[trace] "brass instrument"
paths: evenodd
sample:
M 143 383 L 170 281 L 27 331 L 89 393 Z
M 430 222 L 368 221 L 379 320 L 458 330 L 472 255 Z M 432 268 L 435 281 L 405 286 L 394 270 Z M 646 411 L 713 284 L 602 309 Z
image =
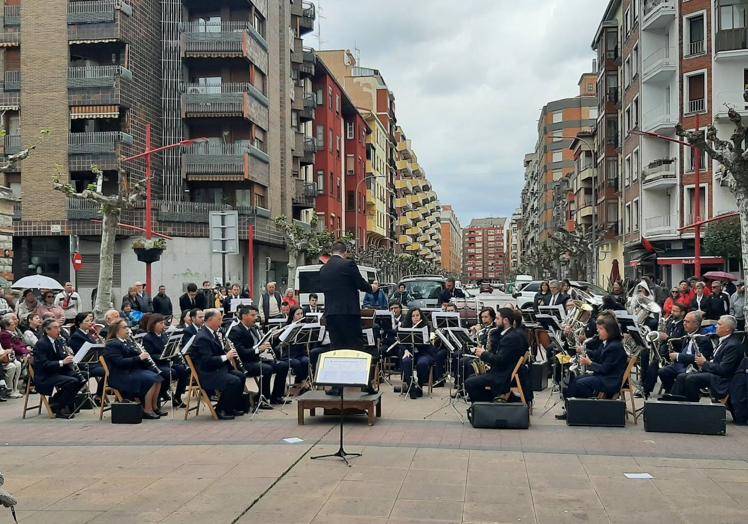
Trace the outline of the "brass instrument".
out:
M 562 329 L 561 335 L 562 339 L 559 343 L 561 347 L 576 348 L 579 339 L 585 335 L 588 323 L 592 315 L 593 308 L 591 305 L 580 300 L 573 300 L 573 307 L 564 319 L 561 325 Z M 574 355 L 569 355 L 568 351 L 564 351 L 564 353 L 555 355 L 561 364 L 565 364 L 571 362 L 575 369 L 579 367 L 579 355 L 575 353 Z M 568 359 L 562 359 L 565 355 Z M 571 334 L 566 333 L 571 330 Z
M 237 352 L 233 343 L 228 337 L 224 337 L 223 333 L 219 330 L 217 333 L 220 344 L 221 343 L 222 347 L 226 353 L 233 350 L 237 353 L 235 358 L 231 359 L 231 363 L 234 368 L 241 373 L 246 375 L 247 372 L 243 365 L 243 363 Z
M 486 374 L 488 371 L 488 367 L 486 363 L 479 358 L 471 358 L 469 364 L 473 370 L 476 375 Z M 492 344 L 492 339 L 498 328 L 494 327 L 495 328 L 488 328 L 487 336 L 486 341 L 486 345 L 485 350 L 488 351 Z
M 154 361 L 151 356 L 135 338 L 134 338 L 131 333 L 128 336 L 128 340 L 139 355 L 144 354 L 148 355 L 147 361 L 149 365 L 150 370 L 158 375 L 162 372 L 158 367 Z

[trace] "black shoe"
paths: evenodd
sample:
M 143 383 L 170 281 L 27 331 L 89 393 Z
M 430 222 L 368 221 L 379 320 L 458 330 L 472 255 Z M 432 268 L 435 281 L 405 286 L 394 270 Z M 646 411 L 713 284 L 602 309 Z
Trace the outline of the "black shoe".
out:
M 281 405 L 285 403 L 283 398 L 279 397 L 271 397 L 269 403 L 272 405 Z
M 409 389 L 409 396 L 411 399 L 415 399 L 422 395 L 422 394 L 423 393 L 419 394 L 419 387 L 415 385 L 412 385 Z
M 235 416 L 222 411 L 217 411 L 217 416 L 219 420 L 232 420 L 236 417 Z
M 142 419 L 149 420 L 153 420 L 160 419 L 160 415 L 158 413 L 154 412 L 150 413 L 144 411 L 142 415 Z
M 369 395 L 373 395 L 378 393 L 379 392 L 378 389 L 376 389 L 371 385 L 366 386 L 368 387 L 362 388 L 362 391 Z
M 68 411 L 61 411 L 63 410 L 59 411 L 55 414 L 55 418 L 66 419 L 70 419 L 74 418 L 75 415 Z
M 566 413 L 565 411 L 560 414 L 555 415 L 555 419 L 558 420 L 567 420 L 567 411 Z
M 170 397 L 169 393 L 163 393 L 160 398 L 164 401 L 168 401 L 171 400 L 171 395 Z
M 168 412 L 164 410 L 158 409 L 155 413 L 161 417 L 163 417 L 168 416 Z
M 233 415 L 236 416 L 242 416 L 246 414 L 246 412 L 242 410 L 233 410 Z

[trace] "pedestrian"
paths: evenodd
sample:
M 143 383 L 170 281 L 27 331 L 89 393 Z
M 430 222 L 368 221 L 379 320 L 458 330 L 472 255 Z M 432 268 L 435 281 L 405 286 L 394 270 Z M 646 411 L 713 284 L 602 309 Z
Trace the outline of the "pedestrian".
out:
M 372 308 L 376 310 L 387 310 L 388 306 L 387 299 L 382 289 L 379 288 L 379 281 L 375 281 L 371 283 L 372 293 L 366 293 L 363 300 L 363 306 L 366 308 Z
M 198 293 L 196 283 L 188 283 L 186 292 L 179 298 L 180 311 L 186 311 L 194 309 L 205 309 L 204 300 L 204 295 Z
M 63 290 L 55 296 L 54 303 L 60 307 L 61 307 L 65 315 L 65 319 L 69 321 L 74 320 L 79 310 L 81 302 L 80 301 L 80 295 L 76 292 L 72 282 L 66 282 Z
M 43 292 L 43 302 L 38 305 L 36 309 L 36 312 L 43 320 L 49 317 L 53 318 L 62 325 L 65 321 L 65 314 L 62 308 L 55 304 L 55 292 L 48 290 Z M 23 316 L 18 318 L 24 318 Z
M 405 284 L 401 282 L 398 286 L 398 290 L 390 297 L 390 305 L 397 304 L 406 307 L 413 298 L 408 292 Z
M 214 291 L 210 281 L 206 280 L 202 282 L 202 288 L 199 293 L 203 296 L 201 304 L 203 304 L 203 309 L 214 307 L 214 305 L 216 302 L 216 295 Z M 215 306 L 216 307 L 223 307 L 222 306 Z
M 260 300 L 259 309 L 260 317 L 263 323 L 266 323 L 268 319 L 279 316 L 281 313 L 281 308 L 283 301 L 281 294 L 277 290 L 277 282 L 269 282 L 266 286 L 266 292 L 261 295 Z
M 620 280 L 617 280 L 612 283 L 611 294 L 615 299 L 618 302 L 623 306 L 627 305 L 626 304 L 626 294 L 623 286 Z
M 140 311 L 145 314 L 153 312 L 153 308 L 152 301 L 151 297 L 144 291 L 144 287 L 142 282 L 137 281 L 134 285 L 136 292 L 136 298 L 138 305 L 136 309 Z
M 744 283 L 741 281 L 736 283 L 736 291 L 730 296 L 730 314 L 736 318 L 738 325 L 737 330 L 742 332 L 745 328 L 745 316 L 744 312 L 745 304 L 745 288 Z
M 296 299 L 293 288 L 289 287 L 290 288 L 287 288 L 284 296 L 283 297 L 283 301 L 287 302 L 289 305 L 289 307 L 295 307 L 299 306 L 298 300 Z
M 153 311 L 162 315 L 165 317 L 169 317 L 173 316 L 173 308 L 171 300 L 166 294 L 166 288 L 163 284 L 158 287 L 158 293 L 153 299 L 152 303 L 153 307 Z
M 32 289 L 25 289 L 20 300 L 16 303 L 16 313 L 19 318 L 25 318 L 30 313 L 35 312 L 39 304 L 37 298 Z
M 449 303 L 453 298 L 465 298 L 464 292 L 460 289 L 456 288 L 456 281 L 452 276 L 446 279 L 446 280 L 444 289 L 440 293 L 438 298 L 437 305 L 440 306 L 445 303 Z

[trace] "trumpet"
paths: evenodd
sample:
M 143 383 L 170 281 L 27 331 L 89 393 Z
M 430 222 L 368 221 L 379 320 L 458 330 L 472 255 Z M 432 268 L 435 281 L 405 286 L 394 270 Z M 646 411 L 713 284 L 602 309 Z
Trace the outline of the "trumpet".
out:
M 235 369 L 246 375 L 247 372 L 238 354 L 232 341 L 228 337 L 224 337 L 223 333 L 219 329 L 218 333 L 218 337 L 225 352 L 227 353 L 232 350 L 236 352 L 236 357 L 230 360 Z
M 128 337 L 128 342 L 130 342 L 138 354 L 145 354 L 149 357 L 145 360 L 147 360 L 150 370 L 157 374 L 161 374 L 161 370 L 158 367 L 154 361 L 151 356 L 135 338 L 134 338 L 131 333 Z

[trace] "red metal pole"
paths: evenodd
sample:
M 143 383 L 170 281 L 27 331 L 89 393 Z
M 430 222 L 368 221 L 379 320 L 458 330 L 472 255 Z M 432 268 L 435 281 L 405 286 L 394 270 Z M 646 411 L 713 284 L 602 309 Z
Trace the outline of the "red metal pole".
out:
M 254 225 L 248 225 L 248 261 L 249 265 L 248 282 L 249 293 L 250 299 L 254 299 L 254 241 L 255 229 Z
M 149 122 L 146 126 L 146 143 L 145 147 L 146 169 L 146 228 L 145 232 L 147 241 L 152 239 L 152 188 L 151 184 L 152 170 L 152 157 L 151 150 L 152 146 L 151 139 L 151 125 Z M 146 263 L 146 293 L 151 295 L 152 273 L 151 263 Z
M 701 215 L 700 196 L 701 192 L 700 188 L 701 174 L 701 150 L 697 147 L 692 147 L 692 154 L 695 155 L 694 163 L 695 177 L 695 187 L 694 194 L 695 202 L 694 206 L 695 214 L 694 238 L 695 244 L 695 276 L 700 279 L 701 275 Z M 699 131 L 699 117 L 697 114 L 696 120 L 697 134 Z

